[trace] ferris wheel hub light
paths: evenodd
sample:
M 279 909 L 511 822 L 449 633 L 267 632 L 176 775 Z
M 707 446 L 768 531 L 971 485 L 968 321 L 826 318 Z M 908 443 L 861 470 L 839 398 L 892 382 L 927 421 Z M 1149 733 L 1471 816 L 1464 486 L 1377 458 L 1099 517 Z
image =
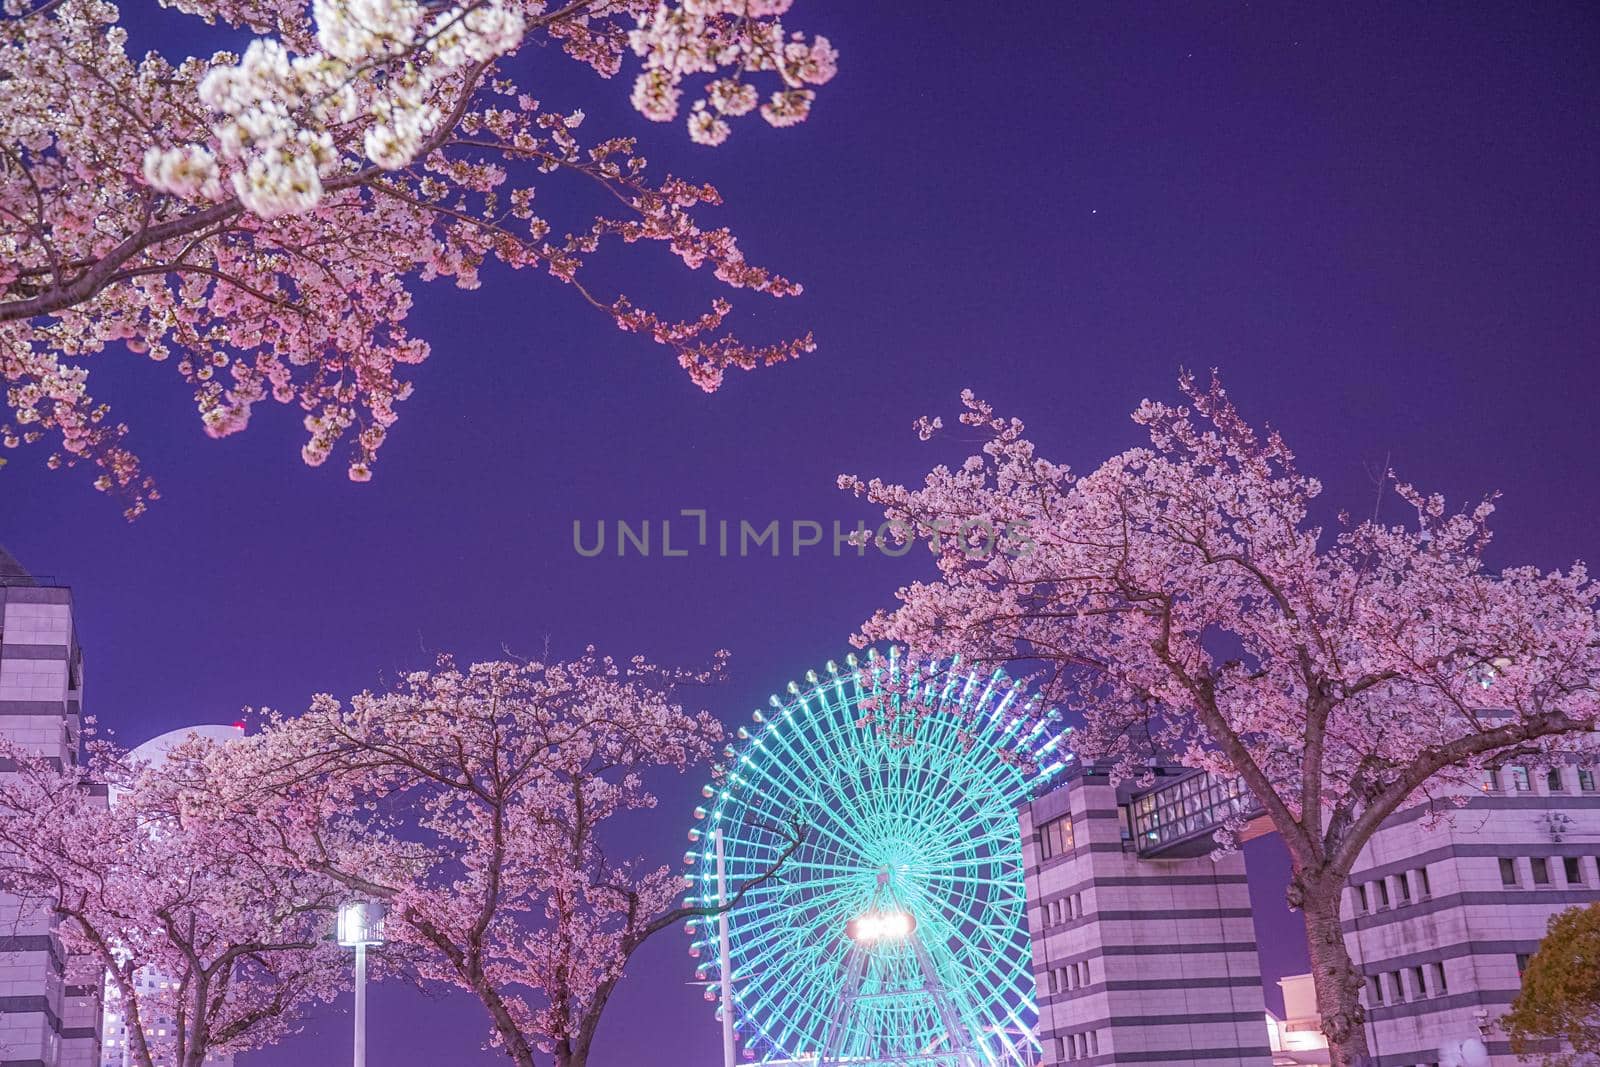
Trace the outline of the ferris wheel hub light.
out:
M 887 913 L 869 913 L 859 916 L 847 925 L 847 934 L 851 939 L 860 942 L 873 942 L 881 940 L 898 940 L 909 936 L 916 927 L 915 916 L 902 912 Z

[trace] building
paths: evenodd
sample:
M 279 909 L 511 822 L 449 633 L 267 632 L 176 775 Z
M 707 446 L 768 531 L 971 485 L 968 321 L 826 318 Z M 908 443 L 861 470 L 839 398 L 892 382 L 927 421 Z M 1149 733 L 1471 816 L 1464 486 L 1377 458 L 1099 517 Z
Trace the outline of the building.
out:
M 1495 1024 L 1519 992 L 1521 971 L 1543 937 L 1550 918 L 1562 910 L 1600 900 L 1600 793 L 1593 768 L 1515 765 L 1487 774 L 1480 792 L 1459 809 L 1449 801 L 1423 803 L 1389 818 L 1361 853 L 1341 910 L 1345 935 L 1353 960 L 1365 976 L 1369 1045 L 1378 1067 L 1410 1067 L 1449 1061 L 1449 1045 L 1481 1039 L 1494 1067 L 1526 1063 L 1511 1055 L 1508 1042 Z
M 1181 767 L 1156 768 L 1150 786 L 1111 785 L 1104 767 L 1069 770 L 1063 785 L 1021 808 L 1026 890 L 1045 1064 L 1180 1064 L 1209 1067 L 1328 1062 L 1309 975 L 1284 979 L 1285 1019 L 1266 1018 L 1242 854 L 1212 859 L 1213 833 L 1227 816 L 1248 820 L 1247 837 L 1266 829 L 1252 798 L 1236 786 Z M 1373 1067 L 1451 1067 L 1467 1062 L 1503 1067 L 1521 1064 L 1496 1023 L 1520 990 L 1520 975 L 1555 913 L 1600 900 L 1600 771 L 1584 767 L 1509 766 L 1486 776 L 1480 791 L 1461 806 L 1448 799 L 1417 804 L 1388 818 L 1360 855 L 1342 906 L 1343 932 L 1355 965 L 1363 973 Z
M 1293 1067 L 1297 1065 L 1326 1064 L 1330 1062 L 1330 1053 L 1327 1040 L 1321 1029 L 1321 1018 L 1317 1005 L 1312 974 L 1301 974 L 1281 978 L 1279 984 L 1285 1011 L 1282 1019 L 1268 1012 L 1267 1024 L 1275 1067 Z
M 107 976 L 105 984 L 101 1030 L 103 1038 L 99 1063 L 103 1067 L 133 1067 L 135 1060 L 129 1044 L 125 1016 L 120 1004 L 121 994 Z M 170 750 L 191 736 L 199 736 L 222 742 L 232 741 L 243 735 L 242 725 L 199 725 L 170 731 L 147 741 L 133 749 L 129 754 L 132 761 L 150 763 L 165 759 Z M 168 981 L 161 973 L 145 967 L 136 974 L 134 980 L 143 990 L 158 991 L 167 987 Z M 212 1054 L 206 1058 L 206 1063 L 232 1067 L 234 1060 L 233 1054 Z M 148 1020 L 145 1026 L 160 1029 L 173 1024 L 170 1017 L 158 1015 Z M 143 1003 L 146 995 L 141 991 L 139 999 Z M 112 804 L 117 799 L 114 793 L 110 798 Z
M 0 734 L 31 752 L 68 765 L 77 762 L 82 699 L 82 657 L 75 632 L 70 589 L 29 573 L 0 547 Z M 91 1067 L 98 1062 L 100 985 L 69 960 L 47 914 L 5 893 L 0 896 L 0 1067 Z
M 1130 808 L 1146 793 L 1126 783 L 1113 787 L 1104 768 L 1074 766 L 1065 771 L 1063 784 L 1020 809 L 1028 913 L 1039 1005 L 1039 1030 L 1046 1064 L 1161 1064 L 1188 1067 L 1269 1067 L 1273 1063 L 1243 856 L 1235 854 L 1213 859 L 1209 853 L 1146 859 L 1134 843 Z

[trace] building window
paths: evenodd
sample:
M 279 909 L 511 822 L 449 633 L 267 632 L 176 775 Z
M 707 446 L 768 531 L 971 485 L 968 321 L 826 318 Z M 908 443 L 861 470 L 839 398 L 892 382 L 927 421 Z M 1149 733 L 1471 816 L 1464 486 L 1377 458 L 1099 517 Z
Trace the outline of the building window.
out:
M 1409 875 L 1405 872 L 1402 873 L 1396 877 L 1396 885 L 1401 905 L 1406 905 L 1411 903 L 1411 893 L 1409 881 Z
M 1578 781 L 1580 790 L 1586 792 L 1591 792 L 1595 791 L 1595 780 L 1593 768 L 1581 767 L 1578 770 Z
M 1511 769 L 1513 789 L 1518 792 L 1524 792 L 1529 791 L 1531 787 L 1529 769 L 1525 766 L 1513 766 Z
M 1087 1036 L 1089 1041 L 1089 1049 L 1090 1055 L 1098 1055 L 1098 1031 L 1089 1031 Z
M 1365 914 L 1370 911 L 1370 907 L 1366 885 L 1354 885 L 1355 896 L 1358 913 Z
M 1482 791 L 1489 792 L 1499 792 L 1501 787 L 1498 769 L 1493 768 L 1485 768 L 1483 774 Z
M 1531 954 L 1525 953 L 1520 953 L 1516 955 L 1516 965 L 1518 978 L 1521 980 L 1525 974 L 1531 959 Z
M 1373 883 L 1376 886 L 1378 906 L 1379 910 L 1384 910 L 1390 907 L 1390 900 L 1387 885 L 1387 879 L 1380 879 Z
M 1432 893 L 1430 880 L 1427 867 L 1417 868 L 1417 873 L 1419 877 L 1419 884 L 1421 899 L 1426 900 L 1431 899 Z
M 1513 858 L 1501 857 L 1499 862 L 1502 884 L 1506 886 L 1518 886 L 1518 879 L 1515 861 Z
M 1072 852 L 1074 845 L 1073 827 L 1070 816 L 1064 816 L 1046 823 L 1039 831 L 1042 859 L 1047 860 L 1055 856 Z
M 1548 769 L 1546 777 L 1546 784 L 1548 792 L 1564 792 L 1565 788 L 1563 776 L 1560 768 L 1556 767 L 1552 767 Z
M 1091 984 L 1089 961 L 1085 960 L 1078 965 L 1081 969 L 1080 981 L 1080 985 L 1085 986 Z
M 1530 860 L 1532 868 L 1534 885 L 1547 885 L 1551 884 L 1549 861 L 1547 857 L 1532 857 Z
M 1448 991 L 1444 965 L 1442 962 L 1431 964 L 1434 981 L 1434 987 L 1433 992 L 1435 996 L 1445 995 Z
M 1404 986 L 1403 975 L 1401 971 L 1395 971 L 1390 974 L 1393 999 L 1393 1003 L 1403 1003 L 1406 999 Z
M 1382 975 L 1373 975 L 1370 979 L 1370 994 L 1371 1002 L 1375 1005 L 1382 1005 L 1384 1002 Z
M 1563 859 L 1565 871 L 1565 880 L 1570 885 L 1583 885 L 1583 879 L 1581 857 L 1570 856 Z
M 1050 969 L 1047 973 L 1047 993 L 1052 995 L 1058 992 L 1058 973 L 1056 969 Z

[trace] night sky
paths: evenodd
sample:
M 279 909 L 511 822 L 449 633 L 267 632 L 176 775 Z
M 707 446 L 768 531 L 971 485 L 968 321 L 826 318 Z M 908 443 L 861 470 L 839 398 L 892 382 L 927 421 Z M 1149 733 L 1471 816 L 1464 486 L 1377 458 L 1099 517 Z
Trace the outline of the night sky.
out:
M 807 550 L 798 558 L 579 558 L 572 522 L 662 520 L 701 506 L 715 519 L 852 524 L 872 513 L 832 487 L 839 471 L 912 479 L 963 450 L 916 442 L 915 416 L 953 413 L 963 386 L 1027 421 L 1048 455 L 1084 468 L 1140 440 L 1126 414 L 1145 396 L 1174 396 L 1177 368 L 1217 366 L 1247 416 L 1279 426 L 1335 502 L 1366 513 L 1386 455 L 1404 477 L 1460 500 L 1503 489 L 1495 562 L 1558 566 L 1596 553 L 1600 307 L 1600 12 L 1592 5 L 884 3 L 798 1 L 788 21 L 831 37 L 842 63 L 806 126 L 784 132 L 746 121 L 715 151 L 631 115 L 626 90 L 543 52 L 514 63 L 549 107 L 587 109 L 586 134 L 631 128 L 657 167 L 716 182 L 749 257 L 804 281 L 806 296 L 782 303 L 736 294 L 736 328 L 764 340 L 812 327 L 820 349 L 799 363 L 734 378 L 716 396 L 701 395 L 662 348 L 623 334 L 545 277 L 490 270 L 480 292 L 423 287 L 412 326 L 435 343 L 368 486 L 300 464 L 298 413 L 262 404 L 247 434 L 210 442 L 175 371 L 116 353 L 97 359 L 92 386 L 127 422 L 165 498 L 132 525 L 78 473 L 46 473 L 43 451 L 14 453 L 0 475 L 0 538 L 28 567 L 73 585 L 88 675 L 87 709 L 129 743 L 179 725 L 234 719 L 245 704 L 300 708 L 316 690 L 347 694 L 451 650 L 466 658 L 601 650 L 694 664 L 730 648 L 733 678 L 709 702 L 732 725 L 790 679 L 844 652 L 853 627 L 928 562 Z M 606 1022 L 596 1062 L 687 1065 L 716 1063 L 719 1033 L 691 978 L 684 938 L 667 933 L 638 962 Z M 376 988 L 372 1062 L 388 1065 L 495 1064 L 476 1003 Z M 1297 922 L 1282 906 L 1282 853 L 1270 841 L 1250 847 L 1266 982 L 1305 966 Z M 717 291 L 654 248 L 599 263 L 599 277 L 685 312 Z M 676 864 L 701 778 L 663 780 L 661 807 L 620 844 Z M 302 1037 L 245 1061 L 250 1067 L 335 1062 L 348 1053 L 344 1006 L 315 1017 Z M 208 51 L 186 21 L 131 0 L 136 46 Z

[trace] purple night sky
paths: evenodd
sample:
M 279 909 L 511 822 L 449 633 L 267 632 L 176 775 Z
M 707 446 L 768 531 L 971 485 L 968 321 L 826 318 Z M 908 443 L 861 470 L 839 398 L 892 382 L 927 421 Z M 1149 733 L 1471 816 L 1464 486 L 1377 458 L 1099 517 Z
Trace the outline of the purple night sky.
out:
M 729 647 L 733 679 L 708 699 L 730 724 L 806 669 L 843 653 L 852 628 L 927 560 L 834 557 L 823 546 L 793 558 L 578 558 L 572 521 L 663 519 L 702 506 L 715 519 L 853 524 L 871 513 L 832 487 L 839 471 L 908 479 L 964 453 L 915 441 L 915 416 L 952 413 L 965 386 L 1026 421 L 1051 456 L 1083 468 L 1139 440 L 1126 415 L 1143 396 L 1173 396 L 1178 366 L 1218 366 L 1247 416 L 1279 425 L 1334 501 L 1365 512 L 1386 454 L 1404 477 L 1458 499 L 1503 489 L 1496 563 L 1595 558 L 1600 406 L 1600 12 L 1591 4 L 1471 5 L 884 3 L 802 0 L 788 18 L 838 45 L 842 69 L 802 128 L 780 132 L 747 122 L 717 151 L 689 145 L 680 125 L 653 128 L 628 110 L 626 80 L 598 87 L 574 64 L 526 52 L 515 61 L 554 108 L 584 105 L 596 130 L 637 130 L 655 167 L 716 182 L 749 256 L 806 283 L 799 301 L 737 297 L 736 329 L 764 340 L 813 327 L 820 350 L 796 364 L 731 379 L 718 395 L 702 396 L 659 347 L 621 333 L 542 277 L 490 270 L 479 293 L 424 287 L 412 324 L 435 345 L 368 486 L 348 483 L 339 463 L 303 468 L 297 412 L 263 404 L 247 434 L 210 442 L 172 369 L 109 354 L 94 367 L 96 394 L 114 404 L 165 497 L 132 526 L 79 475 L 44 472 L 45 451 L 14 453 L 0 476 L 0 539 L 29 567 L 73 585 L 88 674 L 87 709 L 129 743 L 179 725 L 235 719 L 243 704 L 300 708 L 315 690 L 347 694 L 448 649 L 468 658 L 582 648 L 696 664 Z M 690 977 L 683 937 L 667 934 L 641 958 L 607 1020 L 597 1062 L 691 1067 L 716 1062 L 719 1034 Z M 372 1062 L 396 1066 L 494 1064 L 476 1004 L 377 987 Z M 1282 906 L 1282 852 L 1270 841 L 1250 847 L 1266 982 L 1304 968 L 1298 923 Z M 701 778 L 662 781 L 662 805 L 624 845 L 676 864 Z M 345 1056 L 349 1017 L 343 1004 L 247 1067 L 334 1062 Z M 715 290 L 651 251 L 612 264 L 629 290 L 664 294 L 686 310 Z M 134 0 L 135 47 L 207 52 L 192 23 Z

